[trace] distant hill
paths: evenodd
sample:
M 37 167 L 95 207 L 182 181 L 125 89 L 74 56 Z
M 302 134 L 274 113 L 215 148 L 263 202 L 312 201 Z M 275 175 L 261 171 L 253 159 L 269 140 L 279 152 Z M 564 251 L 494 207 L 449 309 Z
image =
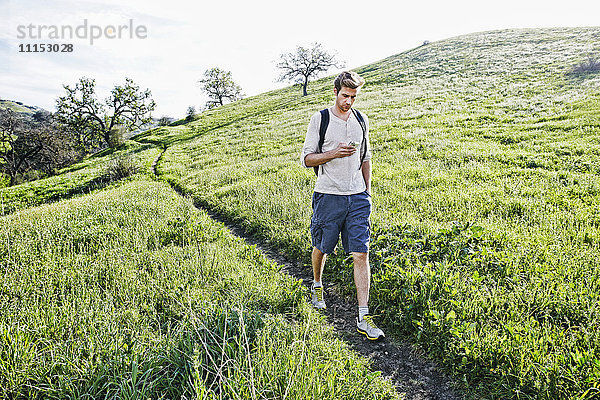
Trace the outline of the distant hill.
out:
M 21 114 L 25 116 L 31 116 L 38 111 L 48 111 L 40 107 L 27 105 L 19 101 L 0 99 L 0 109 L 10 109 L 17 113 Z M 160 118 L 153 117 L 152 122 L 144 125 L 138 129 L 131 132 L 127 133 L 126 137 L 128 138 L 132 136 L 153 128 L 160 126 Z M 176 120 L 171 117 L 166 117 L 167 123 L 171 123 Z
M 44 111 L 44 109 L 40 107 L 27 105 L 19 101 L 0 99 L 0 109 L 10 109 L 16 112 L 21 114 L 32 115 L 38 111 Z

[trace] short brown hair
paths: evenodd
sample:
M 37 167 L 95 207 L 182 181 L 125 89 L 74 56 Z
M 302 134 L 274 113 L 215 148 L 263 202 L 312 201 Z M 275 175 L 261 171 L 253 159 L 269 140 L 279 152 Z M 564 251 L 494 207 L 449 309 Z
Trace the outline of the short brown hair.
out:
M 365 82 L 363 78 L 359 76 L 356 72 L 350 71 L 344 71 L 335 79 L 334 84 L 335 87 L 338 92 L 340 91 L 342 86 L 352 89 L 356 89 L 359 88 L 365 84 Z

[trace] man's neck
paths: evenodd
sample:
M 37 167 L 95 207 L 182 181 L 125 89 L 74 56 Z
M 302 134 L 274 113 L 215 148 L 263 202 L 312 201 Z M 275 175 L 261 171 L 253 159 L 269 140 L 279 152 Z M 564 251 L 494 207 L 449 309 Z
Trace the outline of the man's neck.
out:
M 347 121 L 351 113 L 351 109 L 350 109 L 346 112 L 344 112 L 334 105 L 334 106 L 330 108 L 330 109 L 335 116 L 346 121 Z

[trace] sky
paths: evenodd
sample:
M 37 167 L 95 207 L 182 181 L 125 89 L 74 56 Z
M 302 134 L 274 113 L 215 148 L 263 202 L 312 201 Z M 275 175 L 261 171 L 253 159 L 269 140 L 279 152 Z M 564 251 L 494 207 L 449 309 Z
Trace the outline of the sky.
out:
M 342 2 L 307 0 L 300 1 L 242 0 L 199 1 L 166 0 L 0 0 L 0 98 L 13 100 L 55 111 L 56 98 L 66 93 L 62 85 L 74 86 L 82 76 L 95 79 L 99 98 L 106 98 L 114 86 L 123 84 L 127 76 L 143 89 L 150 89 L 157 106 L 153 116 L 183 117 L 189 105 L 201 110 L 207 99 L 198 82 L 207 68 L 218 67 L 230 72 L 247 97 L 289 85 L 278 81 L 277 61 L 282 53 L 293 52 L 297 46 L 309 46 L 316 42 L 345 62 L 346 69 L 356 68 L 419 46 L 426 40 L 432 42 L 470 33 L 509 28 L 600 26 L 600 0 L 507 0 L 500 2 L 485 2 L 480 0 L 364 1 L 347 0 Z M 46 52 L 20 52 L 37 44 L 58 44 L 61 51 L 72 44 L 72 51 Z M 341 71 L 331 69 L 327 75 Z

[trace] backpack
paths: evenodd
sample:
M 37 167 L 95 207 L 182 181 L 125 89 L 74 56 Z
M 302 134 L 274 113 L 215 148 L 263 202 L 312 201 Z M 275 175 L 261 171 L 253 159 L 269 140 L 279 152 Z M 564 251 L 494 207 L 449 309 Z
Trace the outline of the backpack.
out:
M 360 169 L 364 160 L 367 151 L 366 132 L 366 124 L 363 117 L 359 111 L 351 108 L 351 110 L 357 119 L 361 127 L 363 132 L 363 136 L 361 144 L 361 154 L 359 168 Z M 322 148 L 325 138 L 326 131 L 329 123 L 329 113 L 328 109 L 320 110 L 321 118 L 319 134 L 319 140 L 318 144 L 317 153 L 322 153 Z M 315 166 L 314 169 L 316 175 L 318 176 L 319 166 Z

